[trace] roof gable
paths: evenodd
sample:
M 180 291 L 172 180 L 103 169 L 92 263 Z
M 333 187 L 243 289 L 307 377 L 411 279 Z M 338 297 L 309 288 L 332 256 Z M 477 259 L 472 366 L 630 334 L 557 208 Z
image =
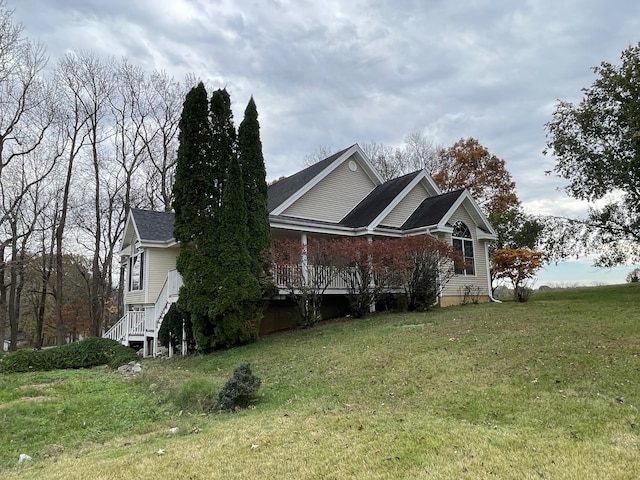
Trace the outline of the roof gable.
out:
M 368 227 L 385 209 L 407 186 L 416 176 L 420 172 L 417 171 L 389 181 L 376 187 L 372 192 L 340 221 L 341 225 L 354 228 L 363 227 Z
M 277 207 L 283 203 L 303 187 L 344 153 L 349 148 L 347 148 L 328 157 L 290 176 L 276 182 L 268 186 L 268 211 L 271 212 Z
M 384 182 L 380 175 L 357 144 L 339 152 L 289 177 L 270 185 L 268 192 L 268 206 L 270 215 L 280 215 L 308 192 L 315 187 L 334 171 L 348 161 L 352 160 L 361 167 L 370 180 L 372 189 Z
M 161 243 L 165 244 L 173 242 L 174 212 L 160 212 L 148 210 L 136 209 L 132 208 L 129 213 L 125 227 L 121 249 L 138 242 L 143 243 Z
M 160 212 L 148 210 L 132 209 L 131 211 L 137 230 L 140 241 L 171 241 L 174 237 L 173 231 L 174 225 L 174 212 Z

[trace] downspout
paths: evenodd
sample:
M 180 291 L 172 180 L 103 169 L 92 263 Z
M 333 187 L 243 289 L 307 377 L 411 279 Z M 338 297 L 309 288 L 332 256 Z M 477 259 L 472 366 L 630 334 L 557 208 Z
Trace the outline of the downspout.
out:
M 488 242 L 484 241 L 486 264 L 487 268 L 488 290 L 488 295 L 490 302 L 497 303 L 503 303 L 503 302 L 499 300 L 494 298 L 492 295 L 491 274 L 490 273 L 490 264 L 488 252 Z

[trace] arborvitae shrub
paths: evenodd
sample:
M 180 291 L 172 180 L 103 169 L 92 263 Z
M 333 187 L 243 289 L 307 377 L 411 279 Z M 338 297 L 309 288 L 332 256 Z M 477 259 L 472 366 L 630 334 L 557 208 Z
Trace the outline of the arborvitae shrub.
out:
M 136 351 L 113 340 L 99 337 L 90 337 L 84 340 L 59 347 L 42 350 L 21 350 L 5 355 L 0 363 L 0 372 L 17 372 L 40 371 L 63 369 L 85 368 L 100 365 L 108 365 L 114 368 L 137 359 Z
M 249 363 L 244 363 L 235 369 L 232 376 L 226 383 L 218 394 L 215 406 L 215 411 L 234 411 L 238 409 L 248 407 L 254 399 L 261 384 L 261 379 L 252 373 Z

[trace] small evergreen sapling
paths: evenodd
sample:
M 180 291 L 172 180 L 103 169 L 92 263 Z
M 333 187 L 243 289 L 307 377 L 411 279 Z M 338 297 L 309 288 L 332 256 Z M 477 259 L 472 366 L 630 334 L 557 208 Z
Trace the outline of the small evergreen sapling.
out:
M 235 411 L 239 409 L 248 407 L 254 399 L 261 384 L 261 379 L 252 373 L 249 363 L 244 363 L 235 369 L 232 376 L 226 383 L 218 394 L 217 401 L 215 407 L 215 411 Z

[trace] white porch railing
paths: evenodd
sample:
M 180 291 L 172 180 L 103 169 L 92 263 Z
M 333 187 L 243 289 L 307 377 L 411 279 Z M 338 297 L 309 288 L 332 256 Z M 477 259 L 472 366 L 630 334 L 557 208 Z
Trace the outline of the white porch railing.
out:
M 163 318 L 171 304 L 177 300 L 180 287 L 182 286 L 182 276 L 175 270 L 170 270 L 164 284 L 153 307 L 149 306 L 142 310 L 126 312 L 124 316 L 103 335 L 104 338 L 109 338 L 125 344 L 128 344 L 131 337 L 136 337 L 137 341 L 143 340 L 147 336 L 157 339 L 157 333 Z
M 184 284 L 181 276 L 178 271 L 174 269 L 169 271 L 166 279 L 155 303 L 155 310 L 158 314 L 154 320 L 154 324 L 161 322 L 163 316 L 166 311 L 163 312 L 170 304 L 175 303 L 178 297 L 180 287 Z
M 130 336 L 141 336 L 144 334 L 145 322 L 145 311 L 129 311 L 112 327 L 102 336 L 105 338 L 109 338 L 121 342 L 128 342 Z

